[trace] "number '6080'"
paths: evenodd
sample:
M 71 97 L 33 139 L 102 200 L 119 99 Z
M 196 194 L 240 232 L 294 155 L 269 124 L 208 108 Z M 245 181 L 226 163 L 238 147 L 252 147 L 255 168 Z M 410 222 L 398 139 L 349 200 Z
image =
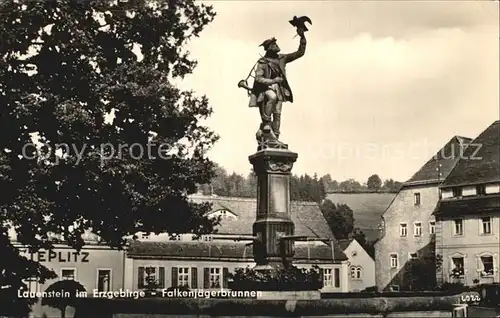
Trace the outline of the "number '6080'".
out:
M 466 303 L 473 302 L 480 302 L 481 298 L 479 295 L 475 294 L 468 294 L 466 295 L 461 295 L 461 301 L 464 302 L 468 302 Z

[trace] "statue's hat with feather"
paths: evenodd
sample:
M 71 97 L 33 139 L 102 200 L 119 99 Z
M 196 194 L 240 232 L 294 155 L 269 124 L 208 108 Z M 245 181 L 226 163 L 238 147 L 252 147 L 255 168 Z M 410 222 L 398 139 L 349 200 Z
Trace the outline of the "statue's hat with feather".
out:
M 261 46 L 267 51 L 270 46 L 277 41 L 275 37 L 268 39 L 261 43 L 259 46 Z

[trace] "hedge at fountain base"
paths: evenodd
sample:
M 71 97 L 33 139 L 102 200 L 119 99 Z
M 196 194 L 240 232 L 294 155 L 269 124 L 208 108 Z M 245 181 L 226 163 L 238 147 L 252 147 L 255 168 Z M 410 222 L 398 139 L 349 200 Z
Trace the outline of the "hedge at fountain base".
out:
M 321 294 L 319 291 L 311 290 L 307 290 L 305 291 L 258 291 L 256 299 L 269 300 L 314 300 L 321 299 Z
M 244 269 L 240 268 L 233 273 L 228 274 L 230 281 L 229 286 L 231 290 L 254 291 L 317 291 L 323 287 L 323 283 L 321 278 L 319 266 L 314 266 L 310 270 L 304 269 L 300 269 L 295 267 L 266 271 L 264 272 L 255 270 L 248 267 Z

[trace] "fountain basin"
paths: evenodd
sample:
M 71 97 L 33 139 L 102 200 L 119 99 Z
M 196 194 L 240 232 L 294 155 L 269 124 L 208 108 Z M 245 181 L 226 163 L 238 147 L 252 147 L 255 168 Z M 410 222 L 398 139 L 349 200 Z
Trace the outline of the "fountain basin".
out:
M 420 317 L 424 316 L 435 317 L 452 317 L 453 312 L 457 310 L 457 305 L 463 303 L 461 294 L 446 296 L 410 297 L 346 298 L 306 300 L 229 299 L 175 298 L 112 299 L 92 298 L 78 300 L 75 317 L 99 317 L 103 318 L 124 317 L 156 317 L 227 317 L 231 316 L 262 317 L 309 317 L 313 316 L 332 317 Z M 465 309 L 468 305 L 462 305 Z

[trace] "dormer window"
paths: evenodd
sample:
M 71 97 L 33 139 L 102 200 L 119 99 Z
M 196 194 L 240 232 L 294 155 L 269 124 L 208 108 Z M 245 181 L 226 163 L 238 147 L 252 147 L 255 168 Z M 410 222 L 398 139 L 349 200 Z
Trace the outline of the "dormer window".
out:
M 236 220 L 237 218 L 236 214 L 228 210 L 223 209 L 219 209 L 221 210 L 214 211 L 208 214 L 210 215 L 207 216 L 212 217 L 219 217 L 223 219 L 232 219 Z
M 453 189 L 447 188 L 446 189 L 442 189 L 439 191 L 439 195 L 440 199 L 448 199 L 453 197 L 454 195 L 454 194 L 452 190 Z

